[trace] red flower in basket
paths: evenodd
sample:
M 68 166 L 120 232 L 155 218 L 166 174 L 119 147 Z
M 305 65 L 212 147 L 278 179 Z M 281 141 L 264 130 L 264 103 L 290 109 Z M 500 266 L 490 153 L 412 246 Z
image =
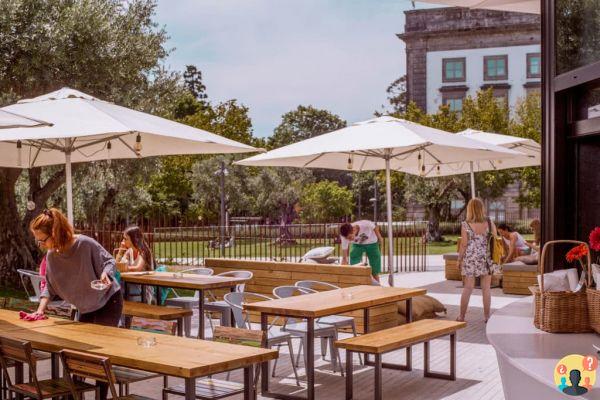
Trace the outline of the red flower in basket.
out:
M 590 232 L 589 239 L 590 247 L 595 251 L 600 251 L 600 227 L 596 227 Z
M 581 244 L 571 249 L 566 255 L 566 260 L 569 262 L 579 261 L 584 257 L 588 255 L 588 248 L 585 244 Z

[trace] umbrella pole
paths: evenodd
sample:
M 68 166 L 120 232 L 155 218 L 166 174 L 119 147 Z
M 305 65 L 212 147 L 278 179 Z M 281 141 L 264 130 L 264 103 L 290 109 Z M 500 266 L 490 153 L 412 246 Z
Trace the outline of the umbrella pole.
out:
M 387 220 L 388 228 L 387 226 L 388 236 L 388 274 L 389 272 L 388 279 L 389 285 L 393 287 L 394 286 L 393 255 L 393 233 L 392 210 L 392 204 L 391 181 L 390 160 L 389 155 L 385 158 L 386 170 L 386 196 L 387 216 Z
M 470 173 L 471 191 L 471 197 L 474 198 L 476 197 L 475 190 L 475 179 L 473 163 L 471 160 L 470 165 Z
M 72 154 L 68 150 L 65 154 L 65 162 L 66 160 L 65 168 L 66 182 L 67 206 L 67 214 L 69 223 L 73 226 L 74 221 L 73 214 L 73 204 L 72 181 L 71 155 Z

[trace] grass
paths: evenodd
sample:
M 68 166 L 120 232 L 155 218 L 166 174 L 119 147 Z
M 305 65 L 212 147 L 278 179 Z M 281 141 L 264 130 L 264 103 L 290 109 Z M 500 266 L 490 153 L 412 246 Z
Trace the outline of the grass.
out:
M 11 298 L 20 298 L 25 299 L 27 298 L 26 293 L 22 290 L 11 288 L 4 287 L 0 288 L 0 297 Z

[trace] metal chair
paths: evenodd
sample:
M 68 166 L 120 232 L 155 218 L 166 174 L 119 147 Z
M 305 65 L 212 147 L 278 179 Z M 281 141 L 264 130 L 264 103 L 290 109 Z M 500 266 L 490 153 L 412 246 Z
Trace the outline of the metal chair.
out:
M 116 380 L 112 368 L 112 366 L 109 358 L 85 353 L 66 350 L 61 350 L 60 355 L 63 366 L 65 378 L 69 385 L 71 394 L 75 400 L 81 400 L 80 392 L 77 391 L 77 387 L 80 383 L 79 379 L 76 380 L 72 377 L 77 377 L 81 379 L 92 379 L 106 383 L 112 398 L 116 400 L 153 400 L 147 397 L 136 395 L 118 396 L 115 387 Z M 99 390 L 95 386 L 96 392 L 96 398 L 99 398 Z
M 71 385 L 65 378 L 39 380 L 37 377 L 37 361 L 33 354 L 31 343 L 24 341 L 5 338 L 0 338 L 0 363 L 5 380 L 7 384 L 8 398 L 12 399 L 13 395 L 22 396 L 32 399 L 41 400 L 60 397 L 67 396 L 73 393 L 78 400 L 81 393 L 89 391 L 97 391 L 96 387 L 83 382 L 78 382 Z M 26 367 L 29 372 L 29 381 L 24 383 L 13 383 L 8 370 L 13 363 L 21 363 Z
M 351 329 L 354 337 L 357 337 L 355 318 L 341 315 L 333 315 L 320 318 L 316 321 L 320 323 L 335 326 L 336 330 L 347 328 Z M 312 280 L 303 280 L 295 283 L 295 286 L 310 290 L 317 292 L 340 289 L 341 288 L 331 283 Z M 323 338 L 321 342 L 322 355 L 325 356 L 327 347 L 325 345 Z M 359 352 L 359 359 L 362 365 L 362 357 Z
M 188 309 L 194 309 L 198 304 L 200 299 L 198 290 L 195 292 L 194 296 L 180 296 L 173 288 L 172 290 L 175 296 L 174 298 L 170 298 L 165 300 L 164 305 L 169 305 L 176 306 Z M 213 275 L 214 271 L 212 269 L 203 267 L 196 268 L 190 268 L 179 272 L 186 273 L 191 273 L 199 275 L 209 276 Z M 191 337 L 192 316 L 184 317 L 184 331 L 186 337 Z
M 340 362 L 340 373 L 344 376 L 340 355 L 338 349 L 333 345 L 338 338 L 337 329 L 333 326 L 314 321 L 314 338 L 325 338 L 329 343 L 332 356 L 332 371 L 336 372 L 337 363 Z M 299 349 L 306 348 L 306 343 L 308 331 L 308 327 L 306 322 L 295 322 L 295 319 L 287 318 L 284 324 L 282 330 L 289 332 L 293 335 L 301 337 L 302 341 Z M 273 289 L 274 296 L 278 298 L 288 298 L 293 296 L 309 294 L 316 291 L 294 286 L 281 286 Z M 304 352 L 305 366 L 307 357 L 315 355 L 310 355 Z M 296 365 L 299 361 L 299 354 L 297 355 Z
M 231 307 L 223 300 L 219 301 L 211 291 L 208 291 L 208 296 L 212 300 L 204 303 L 204 310 L 207 315 L 211 329 L 214 330 L 211 314 L 212 312 L 220 313 L 220 322 L 221 326 L 232 326 L 231 319 Z M 253 272 L 241 270 L 239 271 L 228 271 L 215 275 L 222 277 L 228 277 L 248 279 L 249 280 L 253 278 Z M 236 284 L 235 291 L 238 292 L 244 292 L 245 287 L 245 283 Z
M 251 325 L 249 321 L 249 316 L 243 312 L 243 304 L 255 301 L 261 301 L 272 300 L 272 298 L 261 294 L 248 292 L 234 292 L 225 294 L 224 300 L 229 306 L 233 313 L 236 327 L 246 329 L 250 329 Z M 278 349 L 284 344 L 288 346 L 291 362 L 297 385 L 300 386 L 295 360 L 292 342 L 292 335 L 288 332 L 283 332 L 279 327 L 275 327 L 274 324 L 277 320 L 277 318 L 268 326 L 267 345 L 268 349 L 276 345 Z M 272 376 L 274 377 L 277 364 L 277 358 L 274 362 Z
M 16 269 L 19 274 L 21 282 L 24 288 L 29 301 L 35 302 L 39 302 L 41 292 L 40 291 L 40 286 L 44 279 L 37 271 L 30 270 L 24 269 Z M 34 291 L 33 296 L 27 287 L 32 286 Z M 30 285 L 27 284 L 27 280 L 29 280 Z

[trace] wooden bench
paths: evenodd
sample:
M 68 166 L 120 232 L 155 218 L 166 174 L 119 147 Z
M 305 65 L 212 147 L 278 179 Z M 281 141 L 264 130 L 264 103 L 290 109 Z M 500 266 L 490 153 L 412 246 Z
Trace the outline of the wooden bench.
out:
M 193 310 L 179 307 L 161 306 L 129 301 L 124 301 L 122 314 L 126 317 L 126 328 L 130 327 L 132 317 L 146 318 L 164 321 L 177 321 L 177 336 L 183 336 L 183 319 L 188 316 L 192 316 Z
M 353 384 L 352 380 L 353 368 L 353 352 L 365 353 L 365 357 L 370 354 L 375 354 L 375 382 L 374 399 L 382 400 L 382 367 L 396 369 L 411 370 L 412 366 L 408 363 L 404 365 L 382 363 L 382 354 L 409 347 L 424 342 L 424 377 L 452 380 L 456 380 L 456 332 L 466 326 L 465 322 L 431 319 L 425 319 L 407 324 L 335 342 L 337 347 L 346 350 L 346 399 L 353 399 Z M 430 355 L 429 341 L 446 335 L 450 335 L 450 374 L 429 371 Z
M 537 285 L 538 265 L 528 265 L 518 261 L 510 263 L 502 265 L 503 273 L 503 293 L 508 294 L 530 295 L 529 286 Z

